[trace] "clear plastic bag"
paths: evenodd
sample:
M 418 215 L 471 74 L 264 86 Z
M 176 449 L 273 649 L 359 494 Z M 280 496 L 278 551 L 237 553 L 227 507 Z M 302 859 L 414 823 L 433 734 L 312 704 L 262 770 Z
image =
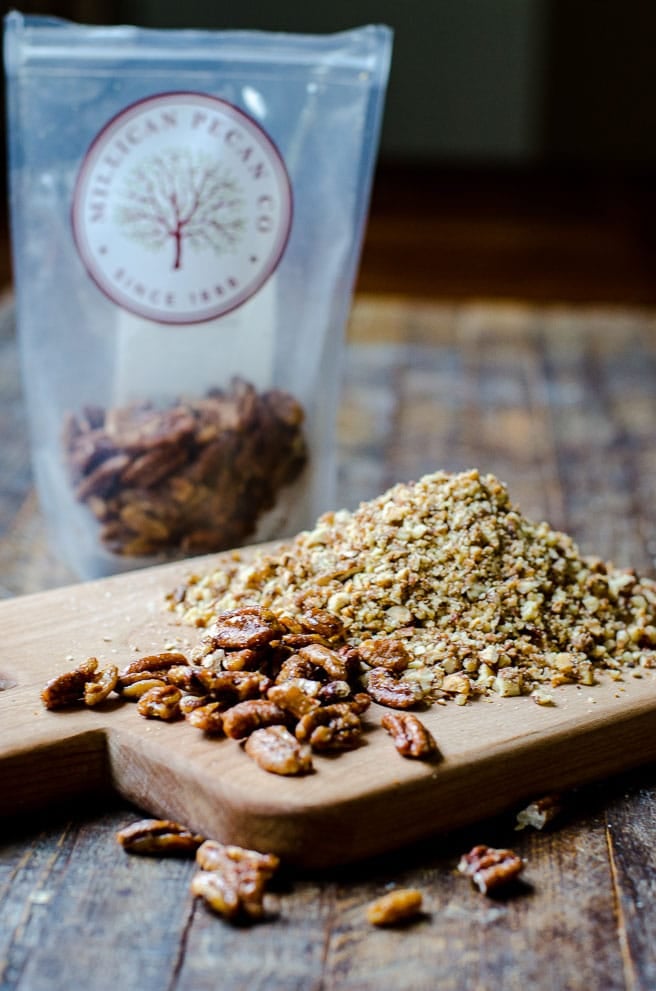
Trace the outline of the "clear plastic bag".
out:
M 326 37 L 253 32 L 164 31 L 124 27 L 91 27 L 11 12 L 5 19 L 12 241 L 18 325 L 37 489 L 59 549 L 80 577 L 94 577 L 163 560 L 287 535 L 307 526 L 334 501 L 334 438 L 342 344 L 365 222 L 389 68 L 392 33 L 384 26 L 369 26 Z

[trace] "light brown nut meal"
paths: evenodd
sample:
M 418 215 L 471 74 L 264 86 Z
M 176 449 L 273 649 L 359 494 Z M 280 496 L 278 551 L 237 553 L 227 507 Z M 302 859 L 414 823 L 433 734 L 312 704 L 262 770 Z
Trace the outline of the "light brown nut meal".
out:
M 193 856 L 204 841 L 204 837 L 191 831 L 181 824 L 169 820 L 143 819 L 119 830 L 116 835 L 116 839 L 127 852 L 136 854 L 160 856 Z
M 432 735 L 420 720 L 412 714 L 405 712 L 385 712 L 381 718 L 381 725 L 390 735 L 398 752 L 404 757 L 413 758 L 424 758 L 434 755 L 437 751 L 436 743 Z
M 422 893 L 416 889 L 406 888 L 408 889 L 396 889 L 370 903 L 367 907 L 366 912 L 367 918 L 370 923 L 377 926 L 390 926 L 406 922 L 411 919 L 416 917 L 421 913 L 423 901 Z
M 73 670 L 64 673 L 48 681 L 41 693 L 41 700 L 46 709 L 55 709 L 83 703 L 86 684 L 95 680 L 99 661 L 94 657 L 90 657 Z
M 261 768 L 272 773 L 288 776 L 294 776 L 308 773 L 313 770 L 312 758 L 310 748 L 300 743 L 284 726 L 275 725 L 256 730 L 247 738 L 245 745 L 245 751 Z
M 179 703 L 182 696 L 180 690 L 170 684 L 159 687 L 154 687 L 141 696 L 137 704 L 137 710 L 143 716 L 150 719 L 157 719 L 169 722 L 179 718 L 181 714 Z
M 473 884 L 484 894 L 496 891 L 506 886 L 516 879 L 524 868 L 524 862 L 513 850 L 492 848 L 484 845 L 477 845 L 468 853 L 462 856 L 458 865 L 458 871 L 471 879 Z

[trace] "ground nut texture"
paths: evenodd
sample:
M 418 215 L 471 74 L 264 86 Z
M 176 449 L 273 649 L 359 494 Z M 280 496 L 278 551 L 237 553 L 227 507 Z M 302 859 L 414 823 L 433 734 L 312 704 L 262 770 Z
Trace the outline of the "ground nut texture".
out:
M 192 577 L 170 597 L 174 607 L 188 623 L 206 627 L 223 611 L 251 603 L 265 606 L 281 617 L 294 617 L 314 608 L 327 610 L 340 619 L 352 648 L 369 639 L 402 641 L 410 657 L 406 670 L 388 675 L 419 690 L 424 700 L 454 700 L 461 705 L 480 695 L 514 696 L 531 693 L 540 705 L 553 702 L 551 689 L 564 683 L 595 684 L 595 672 L 603 669 L 617 679 L 627 667 L 637 673 L 656 666 L 656 582 L 594 558 L 582 557 L 571 537 L 523 517 L 500 481 L 474 470 L 458 474 L 435 473 L 410 484 L 399 484 L 352 512 L 343 510 L 320 517 L 314 530 L 302 533 L 276 552 L 241 561 L 237 554 L 228 569 Z

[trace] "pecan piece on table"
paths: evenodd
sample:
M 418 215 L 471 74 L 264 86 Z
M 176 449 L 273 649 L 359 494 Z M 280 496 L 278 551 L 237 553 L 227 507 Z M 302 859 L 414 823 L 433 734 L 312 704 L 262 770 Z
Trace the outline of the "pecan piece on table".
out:
M 193 856 L 204 841 L 204 837 L 194 833 L 181 824 L 169 820 L 143 819 L 119 830 L 116 835 L 116 839 L 127 852 L 136 854 L 162 856 Z
M 139 700 L 150 691 L 157 688 L 163 688 L 167 687 L 167 683 L 163 678 L 155 677 L 146 673 L 144 673 L 134 676 L 135 680 L 122 685 L 120 677 L 116 688 L 122 698 L 132 701 Z
M 419 915 L 422 909 L 423 897 L 419 890 L 407 888 L 409 889 L 396 889 L 370 903 L 366 911 L 368 921 L 372 924 L 378 926 L 393 925 L 406 922 L 410 919 Z
M 141 696 L 137 704 L 137 711 L 146 718 L 172 721 L 180 717 L 181 713 L 179 705 L 182 694 L 175 686 L 165 685 L 159 687 L 154 687 Z
M 245 745 L 245 751 L 261 768 L 272 773 L 288 776 L 310 773 L 313 768 L 310 748 L 302 744 L 283 725 L 273 725 L 264 728 L 255 730 L 247 739 Z
M 312 749 L 319 751 L 351 749 L 359 744 L 362 732 L 362 724 L 358 714 L 353 711 L 348 703 L 338 703 L 319 707 L 301 717 L 295 729 L 296 738 L 303 743 L 309 743 Z
M 410 682 L 401 680 L 398 675 L 381 667 L 374 667 L 367 676 L 367 692 L 375 702 L 388 707 L 398 709 L 407 709 L 419 702 L 421 698 L 421 691 L 418 686 Z
M 519 831 L 529 826 L 537 830 L 541 830 L 555 819 L 562 811 L 562 799 L 560 795 L 547 795 L 533 802 L 517 813 L 515 830 Z
M 279 866 L 279 859 L 275 855 L 262 853 L 232 845 L 225 845 L 209 839 L 198 848 L 195 858 L 201 870 L 191 881 L 191 893 L 202 898 L 209 907 L 229 920 L 244 918 L 252 920 L 261 918 L 264 913 L 264 895 L 267 884 Z
M 477 845 L 468 853 L 462 856 L 458 865 L 458 871 L 471 879 L 482 893 L 486 894 L 504 887 L 517 878 L 524 867 L 524 862 L 513 850 L 492 848 L 485 845 Z
M 327 640 L 342 640 L 345 635 L 345 628 L 340 618 L 327 610 L 314 607 L 310 607 L 307 611 L 296 617 L 297 628 L 289 631 L 301 634 L 315 634 Z
M 372 667 L 381 667 L 393 672 L 400 673 L 407 669 L 411 659 L 409 652 L 401 641 L 391 638 L 380 638 L 366 640 L 360 643 L 356 649 L 359 657 L 363 662 Z
M 73 670 L 64 673 L 48 681 L 41 693 L 41 700 L 46 709 L 55 709 L 77 704 L 82 704 L 84 700 L 85 687 L 87 683 L 95 681 L 97 676 L 98 660 L 94 657 L 90 657 Z
M 230 704 L 260 698 L 265 695 L 272 682 L 267 676 L 255 671 L 216 671 L 200 667 L 196 669 L 198 679 L 204 691 L 219 701 L 224 701 Z
M 207 638 L 211 640 L 214 648 L 222 648 L 228 650 L 240 650 L 251 648 L 263 647 L 279 637 L 282 631 L 274 615 L 267 610 L 257 606 L 246 606 L 241 608 L 228 611 L 220 615 L 208 631 Z
M 276 725 L 285 725 L 289 723 L 290 717 L 288 713 L 273 701 L 266 699 L 253 699 L 241 702 L 227 710 L 223 717 L 223 728 L 226 735 L 234 739 L 243 739 L 261 728 Z
M 411 713 L 395 712 L 384 713 L 381 719 L 381 725 L 391 736 L 397 750 L 402 756 L 410 758 L 422 758 L 430 756 L 436 753 L 437 749 L 436 743 L 432 735 L 420 720 Z

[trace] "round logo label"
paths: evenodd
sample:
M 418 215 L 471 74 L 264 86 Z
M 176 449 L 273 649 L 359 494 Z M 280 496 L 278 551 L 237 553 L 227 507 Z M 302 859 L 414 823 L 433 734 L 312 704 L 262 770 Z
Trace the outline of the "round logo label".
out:
M 101 290 L 120 307 L 157 322 L 185 324 L 207 321 L 233 310 L 258 291 L 278 265 L 288 240 L 292 213 L 291 184 L 283 161 L 273 142 L 254 120 L 224 100 L 196 92 L 171 92 L 147 98 L 127 107 L 110 121 L 94 139 L 82 163 L 74 191 L 72 218 L 75 243 L 85 266 Z

